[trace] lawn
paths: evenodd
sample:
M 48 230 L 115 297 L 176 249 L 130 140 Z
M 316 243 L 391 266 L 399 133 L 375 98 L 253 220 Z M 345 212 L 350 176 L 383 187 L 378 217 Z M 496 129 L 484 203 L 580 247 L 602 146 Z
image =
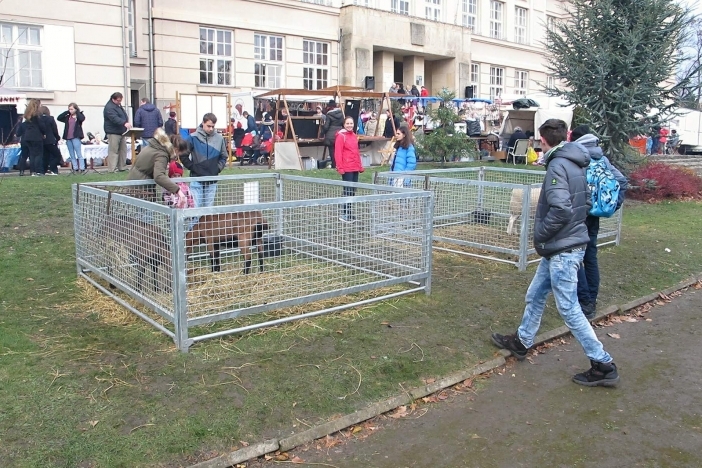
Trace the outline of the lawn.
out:
M 98 466 L 102 467 L 183 466 L 264 438 L 282 436 L 422 383 L 422 379 L 439 377 L 488 359 L 496 354 L 488 339 L 490 330 L 510 331 L 515 328 L 521 315 L 524 293 L 535 268 L 520 273 L 514 267 L 435 251 L 431 295 L 407 296 L 345 312 L 198 344 L 187 354 L 177 353 L 171 340 L 148 325 L 125 314 L 93 289 L 76 282 L 72 225 L 71 184 L 77 181 L 122 179 L 118 176 L 93 175 L 34 178 L 1 178 L 0 238 L 2 282 L 0 292 L 0 453 L 3 466 Z M 628 205 L 625 212 L 621 246 L 601 250 L 600 259 L 603 278 L 600 306 L 621 303 L 673 284 L 700 271 L 702 252 L 698 230 L 700 202 Z M 561 324 L 551 302 L 542 331 Z M 339 178 L 331 169 L 304 173 L 317 177 Z M 370 182 L 373 173 L 367 170 L 360 180 Z

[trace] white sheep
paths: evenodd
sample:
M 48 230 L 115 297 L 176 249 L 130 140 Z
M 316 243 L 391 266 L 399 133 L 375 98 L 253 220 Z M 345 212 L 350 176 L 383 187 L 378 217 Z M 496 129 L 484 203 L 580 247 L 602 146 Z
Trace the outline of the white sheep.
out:
M 515 189 L 512 190 L 510 202 L 510 217 L 507 229 L 507 235 L 517 235 L 518 231 L 515 227 L 515 222 L 521 218 L 524 189 Z M 530 218 L 534 217 L 541 190 L 541 187 L 530 189 Z

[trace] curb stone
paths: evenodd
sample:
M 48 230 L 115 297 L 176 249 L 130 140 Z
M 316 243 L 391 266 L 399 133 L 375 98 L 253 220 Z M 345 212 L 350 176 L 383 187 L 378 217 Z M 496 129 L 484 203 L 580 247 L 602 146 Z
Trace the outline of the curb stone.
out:
M 423 397 L 456 384 L 466 379 L 489 371 L 505 365 L 505 358 L 512 354 L 506 350 L 498 350 L 499 357 L 455 373 L 424 386 L 411 389 L 405 393 L 374 403 L 363 409 L 280 440 L 273 439 L 246 447 L 215 458 L 192 465 L 188 468 L 225 468 L 279 450 L 283 452 L 341 430 L 347 427 L 372 418 Z M 702 273 L 682 281 L 674 286 L 645 296 L 621 305 L 612 305 L 598 312 L 592 322 L 616 314 L 621 314 L 658 298 L 660 294 L 668 295 L 702 281 Z M 570 333 L 566 325 L 536 336 L 534 346 L 566 335 Z

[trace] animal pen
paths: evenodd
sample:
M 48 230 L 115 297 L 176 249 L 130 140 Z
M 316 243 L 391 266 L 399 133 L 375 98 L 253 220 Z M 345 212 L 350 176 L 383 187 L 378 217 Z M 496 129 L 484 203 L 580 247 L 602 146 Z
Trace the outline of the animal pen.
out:
M 536 208 L 545 172 L 532 170 L 483 167 L 428 170 L 401 173 L 389 172 L 379 172 L 374 175 L 374 184 L 400 186 L 428 190 L 434 193 L 434 249 L 512 264 L 522 271 L 531 263 L 540 261 L 533 245 L 533 229 Z M 612 218 L 601 218 L 598 240 L 600 246 L 611 244 L 619 245 L 621 230 L 622 210 L 620 209 Z
M 133 181 L 78 184 L 73 185 L 77 275 L 173 339 L 181 352 L 203 340 L 315 316 L 420 291 L 430 294 L 433 197 L 430 192 L 268 173 L 264 174 L 178 179 L 188 184 L 196 180 L 216 192 L 214 206 L 176 210 L 163 201 L 161 190 L 153 181 Z M 338 220 L 342 211 L 356 217 L 352 225 Z M 227 320 L 227 325 L 214 323 Z

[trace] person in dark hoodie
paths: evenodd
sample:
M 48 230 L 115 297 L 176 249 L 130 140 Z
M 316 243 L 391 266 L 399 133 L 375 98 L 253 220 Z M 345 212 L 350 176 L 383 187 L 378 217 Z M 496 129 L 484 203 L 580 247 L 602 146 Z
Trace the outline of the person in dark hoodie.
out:
M 599 290 L 600 276 L 597 258 L 597 239 L 599 231 L 600 217 L 588 215 L 585 221 L 589 237 L 589 241 L 585 250 L 583 262 L 578 272 L 578 300 L 587 320 L 594 318 L 596 311 L 596 303 Z M 623 204 L 628 183 L 627 179 L 617 168 L 612 165 L 599 146 L 599 139 L 592 133 L 587 125 L 580 125 L 571 131 L 570 140 L 585 147 L 593 161 L 602 159 L 605 165 L 620 185 L 619 196 L 617 202 L 617 210 Z
M 331 165 L 333 169 L 336 169 L 335 153 L 335 144 L 336 134 L 343 128 L 344 120 L 344 116 L 342 110 L 338 108 L 334 100 L 329 100 L 327 108 L 326 118 L 322 128 L 324 135 L 324 143 L 328 150 L 331 161 Z
M 605 350 L 582 311 L 577 298 L 577 273 L 589 239 L 585 222 L 591 203 L 585 172 L 591 158 L 584 147 L 576 143 L 566 143 L 567 125 L 560 119 L 548 119 L 539 129 L 542 148 L 545 152 L 546 173 L 537 205 L 534 227 L 534 245 L 537 252 L 542 258 L 526 294 L 526 305 L 521 324 L 516 333 L 509 335 L 492 334 L 492 342 L 500 348 L 507 350 L 520 361 L 525 359 L 539 329 L 548 294 L 553 293 L 558 311 L 590 360 L 591 369 L 573 376 L 573 381 L 581 385 L 614 387 L 619 381 L 618 370 L 611 357 Z
M 48 131 L 41 117 L 41 102 L 37 99 L 30 99 L 24 113 L 25 122 L 22 140 L 28 151 L 30 163 L 30 172 L 32 172 L 32 176 L 44 176 L 43 150 L 43 144 L 45 136 Z
M 44 171 L 46 175 L 58 175 L 58 167 L 62 161 L 62 156 L 58 147 L 58 141 L 60 141 L 60 136 L 55 119 L 51 116 L 50 111 L 47 106 L 42 106 L 41 109 L 42 114 L 41 119 L 47 131 L 43 143 L 43 147 Z
M 166 134 L 170 136 L 178 133 L 177 129 L 176 112 L 172 111 L 169 114 L 169 119 L 165 122 L 164 127 Z
M 181 157 L 181 161 L 184 167 L 190 170 L 190 177 L 198 177 L 217 176 L 225 167 L 228 157 L 225 139 L 214 129 L 218 118 L 210 112 L 204 115 L 202 124 L 197 128 L 196 132 L 190 135 L 190 154 Z M 189 185 L 196 207 L 206 207 L 213 206 L 217 187 L 216 181 L 210 180 L 206 181 L 194 181 Z
M 134 125 L 138 128 L 143 128 L 144 130 L 142 136 L 142 146 L 148 146 L 148 140 L 152 138 L 157 128 L 161 128 L 164 124 L 161 112 L 152 104 L 146 98 L 142 98 L 140 107 L 137 110 L 134 117 Z

